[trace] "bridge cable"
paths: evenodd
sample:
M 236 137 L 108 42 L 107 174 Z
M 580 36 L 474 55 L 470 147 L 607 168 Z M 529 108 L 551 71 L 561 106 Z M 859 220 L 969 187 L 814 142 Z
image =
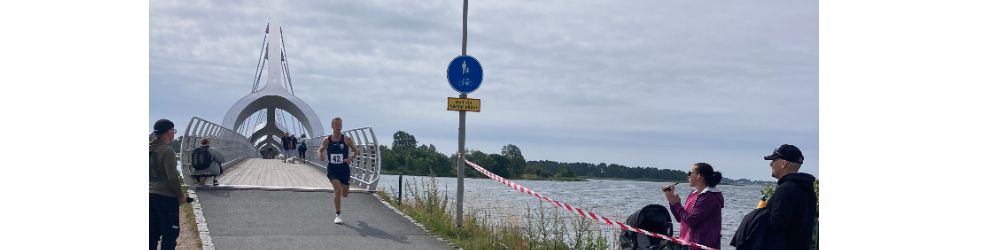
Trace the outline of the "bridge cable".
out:
M 279 35 L 281 39 L 282 59 L 283 62 L 285 75 L 288 79 L 289 89 L 294 96 L 294 91 L 290 77 L 290 73 L 288 68 L 287 53 L 285 49 L 285 41 L 283 37 L 283 31 L 280 27 L 279 30 Z
M 259 77 L 260 67 L 262 62 L 263 56 L 265 52 L 264 47 L 266 43 L 267 33 L 265 32 L 264 40 L 262 42 L 262 47 L 260 55 L 258 60 L 258 64 L 256 68 L 255 69 L 255 78 L 253 88 L 251 93 L 256 92 L 259 85 Z
M 287 130 L 287 128 L 286 122 L 284 117 L 283 112 L 279 111 L 276 110 L 276 112 L 280 118 L 280 120 L 278 120 L 282 126 L 282 127 L 286 127 L 285 129 Z

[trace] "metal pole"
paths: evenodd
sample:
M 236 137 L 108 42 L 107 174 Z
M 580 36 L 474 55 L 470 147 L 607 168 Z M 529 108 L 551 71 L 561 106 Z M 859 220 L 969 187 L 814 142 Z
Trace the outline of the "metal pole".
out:
M 465 164 L 463 159 L 464 155 L 465 133 L 465 123 L 466 111 L 459 111 L 459 141 L 458 148 L 457 183 L 456 208 L 456 228 L 462 228 L 463 212 L 464 180 L 464 172 Z M 468 0 L 464 0 L 463 13 L 463 31 L 462 54 L 464 56 L 466 55 L 467 33 Z M 468 94 L 462 93 L 459 98 L 466 98 Z
M 468 0 L 464 0 L 463 13 L 463 35 L 462 52 L 462 56 L 466 55 L 467 35 L 467 22 L 468 4 Z
M 400 171 L 399 178 L 399 183 L 398 187 L 399 189 L 397 203 L 399 205 L 401 205 L 401 201 L 403 186 L 402 188 L 403 178 L 402 180 L 403 176 L 401 172 Z

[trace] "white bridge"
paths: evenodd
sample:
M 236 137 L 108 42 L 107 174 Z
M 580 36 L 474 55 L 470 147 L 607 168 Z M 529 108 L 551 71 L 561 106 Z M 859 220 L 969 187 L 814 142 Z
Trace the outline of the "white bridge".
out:
M 251 93 L 236 102 L 226 114 L 221 125 L 198 117 L 192 117 L 183 134 L 180 156 L 185 183 L 193 188 L 197 182 L 190 177 L 190 156 L 192 151 L 199 146 L 201 138 L 209 138 L 211 145 L 224 155 L 223 174 L 220 178 L 221 188 L 297 189 L 304 190 L 331 191 L 331 186 L 325 175 L 326 161 L 318 160 L 317 151 L 326 137 L 323 127 L 329 127 L 332 121 L 321 121 L 310 106 L 294 95 L 281 28 L 275 23 L 269 23 L 265 31 L 265 35 Z M 359 152 L 358 160 L 351 162 L 351 182 L 352 190 L 374 191 L 378 184 L 381 163 L 379 145 L 371 127 L 361 127 L 341 132 L 353 138 Z M 276 159 L 262 159 L 261 150 L 270 146 L 281 151 L 280 139 L 286 132 L 299 139 L 303 134 L 307 136 L 306 164 L 283 163 Z M 260 80 L 264 73 L 265 64 L 268 76 L 264 85 L 260 86 Z M 298 157 L 296 149 L 294 155 L 285 157 Z

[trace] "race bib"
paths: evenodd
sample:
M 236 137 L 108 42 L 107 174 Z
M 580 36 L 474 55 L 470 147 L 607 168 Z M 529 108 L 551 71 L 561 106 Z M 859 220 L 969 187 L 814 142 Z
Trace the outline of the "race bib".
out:
M 336 164 L 342 164 L 344 159 L 342 154 L 330 154 L 329 157 L 329 163 Z

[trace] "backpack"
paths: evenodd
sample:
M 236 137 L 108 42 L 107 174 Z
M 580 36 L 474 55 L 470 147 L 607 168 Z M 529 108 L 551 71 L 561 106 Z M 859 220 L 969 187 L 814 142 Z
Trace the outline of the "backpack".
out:
M 659 204 L 650 204 L 645 206 L 631 215 L 624 221 L 627 225 L 645 230 L 670 236 L 674 236 L 673 224 L 670 215 L 669 209 Z M 619 239 L 623 250 L 672 250 L 679 249 L 682 247 L 673 241 L 665 240 L 626 230 L 621 230 Z
M 192 155 L 192 165 L 195 170 L 203 170 L 209 168 L 211 164 L 214 159 L 208 149 L 208 146 L 202 146 L 193 150 Z
M 300 151 L 305 151 L 307 146 L 305 140 L 301 140 L 299 144 L 299 146 L 298 146 Z

